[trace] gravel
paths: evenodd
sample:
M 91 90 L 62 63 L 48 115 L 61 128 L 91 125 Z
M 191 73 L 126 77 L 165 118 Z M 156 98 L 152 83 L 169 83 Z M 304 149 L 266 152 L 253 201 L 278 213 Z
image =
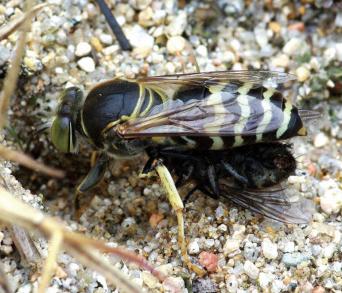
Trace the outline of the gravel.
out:
M 8 132 L 6 138 L 10 146 L 17 147 L 19 140 L 34 157 L 40 157 L 51 165 L 58 162 L 73 175 L 61 181 L 38 177 L 30 171 L 29 176 L 10 163 L 1 163 L 0 174 L 10 191 L 32 205 L 62 219 L 71 229 L 134 251 L 165 272 L 168 278 L 162 283 L 135 265 L 123 262 L 109 255 L 109 259 L 147 292 L 182 292 L 188 292 L 188 280 L 192 279 L 194 292 L 342 292 L 342 118 L 341 79 L 342 43 L 338 35 L 341 31 L 341 5 L 332 1 L 266 1 L 220 0 L 212 2 L 193 1 L 178 9 L 177 2 L 189 2 L 172 0 L 162 1 L 140 0 L 116 2 L 111 7 L 133 47 L 133 52 L 123 52 L 109 30 L 104 18 L 92 2 L 85 0 L 58 0 L 55 5 L 47 7 L 34 20 L 28 42 L 22 71 L 21 90 L 17 94 L 22 106 L 13 105 L 10 115 L 13 127 L 19 135 Z M 90 161 L 81 154 L 65 156 L 56 153 L 46 140 L 46 135 L 28 137 L 38 125 L 50 121 L 61 89 L 75 84 L 87 91 L 97 82 L 119 76 L 131 78 L 143 75 L 157 75 L 181 73 L 183 65 L 188 73 L 196 70 L 190 54 L 195 55 L 201 71 L 256 68 L 290 72 L 298 78 L 293 87 L 284 89 L 286 96 L 294 98 L 304 108 L 317 110 L 324 114 L 319 121 L 310 125 L 308 138 L 296 138 L 291 141 L 298 166 L 297 173 L 289 178 L 287 189 L 292 195 L 310 199 L 314 204 L 313 221 L 307 225 L 289 225 L 278 223 L 225 203 L 219 203 L 199 193 L 194 194 L 186 204 L 186 237 L 189 242 L 188 250 L 194 263 L 201 261 L 210 267 L 210 274 L 200 279 L 183 266 L 178 245 L 176 219 L 156 178 L 140 180 L 138 176 L 145 160 L 142 156 L 128 163 L 112 162 L 105 180 L 107 185 L 98 189 L 90 206 L 78 221 L 72 220 L 69 197 L 73 194 L 79 175 L 86 173 Z M 115 288 L 100 275 L 78 264 L 76 260 L 61 252 L 58 262 L 67 275 L 54 277 L 48 292 L 115 292 Z M 38 285 L 31 270 L 22 266 L 8 229 L 1 227 L 0 232 L 0 249 L 4 270 L 17 292 L 29 292 Z M 21 1 L 8 1 L 0 4 L 0 25 L 22 13 Z M 6 62 L 17 41 L 15 34 L 0 42 L 0 72 L 7 67 Z M 38 236 L 33 239 L 43 255 L 47 253 L 47 244 Z M 20 185 L 17 179 L 34 191 L 35 195 Z M 55 196 L 53 200 L 47 200 L 48 193 Z M 13 171 L 19 174 L 16 179 L 11 175 Z

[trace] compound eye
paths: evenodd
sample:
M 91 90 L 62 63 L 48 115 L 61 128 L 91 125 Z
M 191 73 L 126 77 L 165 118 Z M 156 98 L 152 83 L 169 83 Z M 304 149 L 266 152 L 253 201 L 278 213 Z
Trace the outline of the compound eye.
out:
M 75 130 L 73 127 L 72 122 L 68 117 L 61 117 L 57 116 L 54 120 L 52 124 L 51 131 L 51 138 L 52 142 L 57 149 L 62 152 L 76 152 L 77 148 L 77 139 L 76 135 Z

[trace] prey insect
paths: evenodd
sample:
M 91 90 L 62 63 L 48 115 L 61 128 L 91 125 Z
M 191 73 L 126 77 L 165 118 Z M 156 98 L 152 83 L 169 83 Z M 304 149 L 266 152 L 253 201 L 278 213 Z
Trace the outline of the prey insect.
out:
M 109 158 L 131 158 L 146 151 L 150 158 L 144 169 L 145 172 L 157 172 L 171 204 L 177 215 L 179 239 L 183 259 L 190 269 L 202 274 L 202 270 L 192 264 L 188 256 L 184 234 L 183 203 L 171 175 L 177 175 L 185 182 L 189 179 L 195 179 L 198 183 L 198 189 L 214 197 L 218 197 L 223 192 L 230 198 L 241 198 L 232 201 L 246 207 L 253 208 L 252 204 L 262 197 L 267 200 L 273 200 L 274 191 L 263 191 L 264 187 L 276 186 L 283 180 L 289 177 L 295 166 L 284 167 L 284 160 L 293 158 L 286 146 L 277 145 L 277 149 L 285 155 L 274 161 L 275 167 L 264 168 L 269 177 L 253 181 L 253 168 L 243 154 L 243 148 L 259 150 L 260 155 L 273 146 L 269 144 L 296 136 L 304 136 L 307 132 L 303 122 L 317 116 L 315 112 L 298 109 L 278 91 L 272 85 L 286 82 L 293 79 L 289 74 L 267 71 L 224 71 L 149 77 L 134 80 L 114 79 L 96 85 L 88 94 L 84 101 L 82 91 L 76 87 L 67 88 L 62 94 L 55 118 L 51 128 L 51 139 L 55 146 L 63 152 L 77 152 L 79 138 L 83 137 L 100 152 L 98 159 L 78 188 L 79 193 L 86 192 L 99 183 L 105 171 Z M 230 162 L 230 158 L 241 158 L 242 164 Z M 170 161 L 170 157 L 180 164 L 174 166 Z M 261 157 L 257 157 L 253 162 L 261 162 Z M 272 217 L 285 221 L 289 218 L 276 217 Z M 207 174 L 199 175 L 204 170 L 208 170 Z M 186 178 L 185 170 L 191 170 Z M 258 205 L 254 210 L 262 212 Z M 268 217 L 273 213 L 263 212 Z M 245 170 L 238 169 L 245 164 Z M 228 183 L 231 177 L 233 184 Z

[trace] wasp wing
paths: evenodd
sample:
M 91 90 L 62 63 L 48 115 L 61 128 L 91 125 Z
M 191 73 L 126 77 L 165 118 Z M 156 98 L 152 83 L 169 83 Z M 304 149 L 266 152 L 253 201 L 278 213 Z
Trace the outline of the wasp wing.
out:
M 171 85 L 182 85 L 203 86 L 208 87 L 212 85 L 221 85 L 225 86 L 228 84 L 234 84 L 249 83 L 256 87 L 265 84 L 280 84 L 297 79 L 294 75 L 280 72 L 261 70 L 234 70 L 232 71 L 219 71 L 207 72 L 180 74 L 148 77 L 137 79 L 138 82 L 148 86 L 156 85 L 157 87 L 167 88 Z
M 251 189 L 239 190 L 228 185 L 222 184 L 220 187 L 222 192 L 221 195 L 231 201 L 235 204 L 248 209 L 254 212 L 259 213 L 269 218 L 286 223 L 301 224 L 306 224 L 311 220 L 314 209 L 313 202 L 307 199 L 291 200 L 286 194 L 285 189 L 279 186 L 261 189 Z

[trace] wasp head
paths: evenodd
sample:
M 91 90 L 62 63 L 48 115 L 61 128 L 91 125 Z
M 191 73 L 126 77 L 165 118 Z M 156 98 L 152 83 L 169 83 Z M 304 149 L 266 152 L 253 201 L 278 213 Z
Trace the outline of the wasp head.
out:
M 56 115 L 53 121 L 51 129 L 51 139 L 54 145 L 59 151 L 66 152 L 75 152 L 77 149 L 77 139 L 76 130 L 77 122 L 82 105 L 83 97 L 82 91 L 76 87 L 71 87 L 64 90 L 59 99 L 59 103 L 57 108 Z

